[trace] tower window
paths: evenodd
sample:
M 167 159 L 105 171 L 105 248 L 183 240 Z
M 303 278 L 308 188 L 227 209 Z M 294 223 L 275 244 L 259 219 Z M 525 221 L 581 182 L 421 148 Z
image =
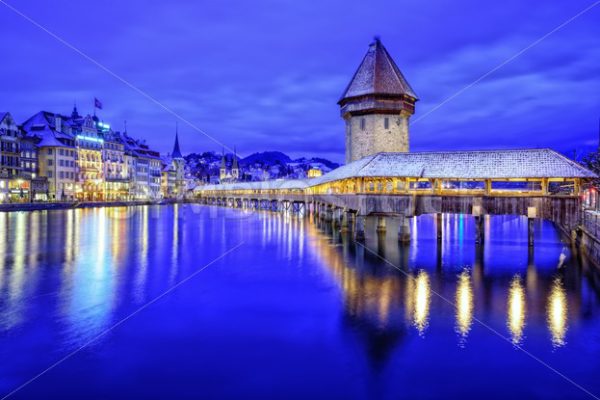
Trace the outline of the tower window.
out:
M 365 130 L 366 123 L 365 118 L 361 118 L 360 125 L 361 130 Z
M 389 129 L 389 119 L 390 118 L 386 117 L 384 119 L 384 127 L 385 129 Z

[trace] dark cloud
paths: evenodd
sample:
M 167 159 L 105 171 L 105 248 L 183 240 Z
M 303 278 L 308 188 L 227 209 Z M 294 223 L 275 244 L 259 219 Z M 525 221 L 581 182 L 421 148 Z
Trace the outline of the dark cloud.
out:
M 228 146 L 236 145 L 242 154 L 268 149 L 281 150 L 296 155 L 317 155 L 343 160 L 344 128 L 336 102 L 359 63 L 373 34 L 379 34 L 422 100 L 417 105 L 417 118 L 589 5 L 590 1 L 545 1 L 527 5 L 511 0 L 497 3 L 469 0 L 421 2 L 373 1 L 294 2 L 290 1 L 155 2 L 151 1 L 78 1 L 31 2 L 14 0 L 10 3 Z M 415 150 L 549 146 L 565 152 L 595 143 L 600 113 L 600 51 L 596 43 L 600 33 L 600 6 L 558 31 L 493 74 L 412 126 L 412 145 Z M 129 130 L 162 151 L 169 151 L 176 118 L 0 4 L 0 50 L 4 56 L 0 66 L 0 109 L 11 111 L 20 121 L 41 109 L 68 112 L 76 100 L 82 112 L 91 112 L 92 97 L 101 98 L 106 106 L 100 116 L 119 128 L 127 119 Z M 180 123 L 181 141 L 185 151 L 219 150 L 219 146 L 191 128 Z

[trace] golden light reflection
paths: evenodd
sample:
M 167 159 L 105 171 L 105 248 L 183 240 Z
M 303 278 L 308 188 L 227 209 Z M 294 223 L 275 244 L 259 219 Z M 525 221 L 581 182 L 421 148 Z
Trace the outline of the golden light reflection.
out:
M 567 329 L 567 299 L 565 290 L 560 279 L 556 278 L 553 283 L 548 301 L 547 310 L 547 319 L 548 327 L 550 331 L 552 339 L 552 343 L 554 347 L 562 347 L 565 343 L 565 337 Z
M 13 261 L 13 266 L 9 281 L 9 290 L 10 298 L 16 300 L 21 297 L 23 290 L 25 274 L 26 244 L 28 235 L 27 228 L 27 213 L 18 212 L 15 217 L 15 225 Z
M 526 306 L 525 291 L 519 276 L 515 276 L 512 280 L 509 290 L 508 303 L 507 325 L 510 332 L 513 344 L 519 344 L 522 342 L 525 323 L 526 311 Z
M 148 231 L 149 213 L 148 206 L 143 206 L 140 210 L 140 220 L 138 233 L 139 237 L 139 244 L 140 260 L 135 279 L 135 288 L 136 286 L 135 295 L 136 301 L 140 302 L 145 301 L 146 292 L 145 291 L 145 287 L 147 276 L 149 249 L 148 237 L 149 233 Z
M 459 275 L 458 280 L 455 303 L 456 303 L 456 328 L 459 335 L 464 340 L 468 334 L 471 328 L 473 320 L 474 301 L 473 298 L 473 287 L 469 271 L 465 270 Z
M 431 289 L 429 277 L 425 271 L 421 270 L 414 280 L 415 289 L 414 294 L 413 325 L 416 327 L 420 334 L 423 334 L 428 325 L 428 321 L 430 308 L 431 293 Z

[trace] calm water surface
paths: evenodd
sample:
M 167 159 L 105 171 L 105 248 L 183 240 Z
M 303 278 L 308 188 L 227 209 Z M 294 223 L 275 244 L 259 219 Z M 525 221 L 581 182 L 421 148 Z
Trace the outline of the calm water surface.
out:
M 589 399 L 593 398 L 552 371 L 548 365 L 596 395 L 600 395 L 600 279 L 572 248 L 562 243 L 549 223 L 537 225 L 535 250 L 527 247 L 526 221 L 515 217 L 494 217 L 486 222 L 486 242 L 483 248 L 474 246 L 474 223 L 469 217 L 443 216 L 444 240 L 437 245 L 433 217 L 421 216 L 412 223 L 413 243 L 404 247 L 397 245 L 393 223 L 388 228 L 388 237 L 368 240 L 363 247 L 341 234 L 308 218 L 184 205 L 0 214 L 0 394 L 7 394 L 79 348 L 86 346 L 9 397 L 17 399 L 200 398 L 210 399 L 275 398 L 413 399 L 418 398 L 514 398 Z M 110 328 L 151 301 L 149 305 L 108 332 Z

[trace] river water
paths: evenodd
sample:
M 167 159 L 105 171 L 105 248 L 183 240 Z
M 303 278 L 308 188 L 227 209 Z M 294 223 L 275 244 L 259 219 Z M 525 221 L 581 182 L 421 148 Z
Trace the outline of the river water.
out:
M 199 398 L 208 399 L 277 398 L 292 399 L 505 398 L 590 399 L 600 394 L 600 280 L 596 270 L 560 238 L 550 223 L 538 222 L 533 250 L 527 244 L 527 221 L 517 217 L 493 217 L 485 222 L 485 246 L 474 245 L 474 221 L 468 216 L 443 215 L 443 241 L 435 239 L 435 219 L 421 215 L 411 222 L 413 241 L 407 246 L 398 245 L 394 223 L 389 224 L 387 237 L 371 235 L 363 245 L 311 218 L 279 213 L 258 213 L 194 205 L 175 205 L 31 212 L 0 213 L 0 396 L 18 399 Z

